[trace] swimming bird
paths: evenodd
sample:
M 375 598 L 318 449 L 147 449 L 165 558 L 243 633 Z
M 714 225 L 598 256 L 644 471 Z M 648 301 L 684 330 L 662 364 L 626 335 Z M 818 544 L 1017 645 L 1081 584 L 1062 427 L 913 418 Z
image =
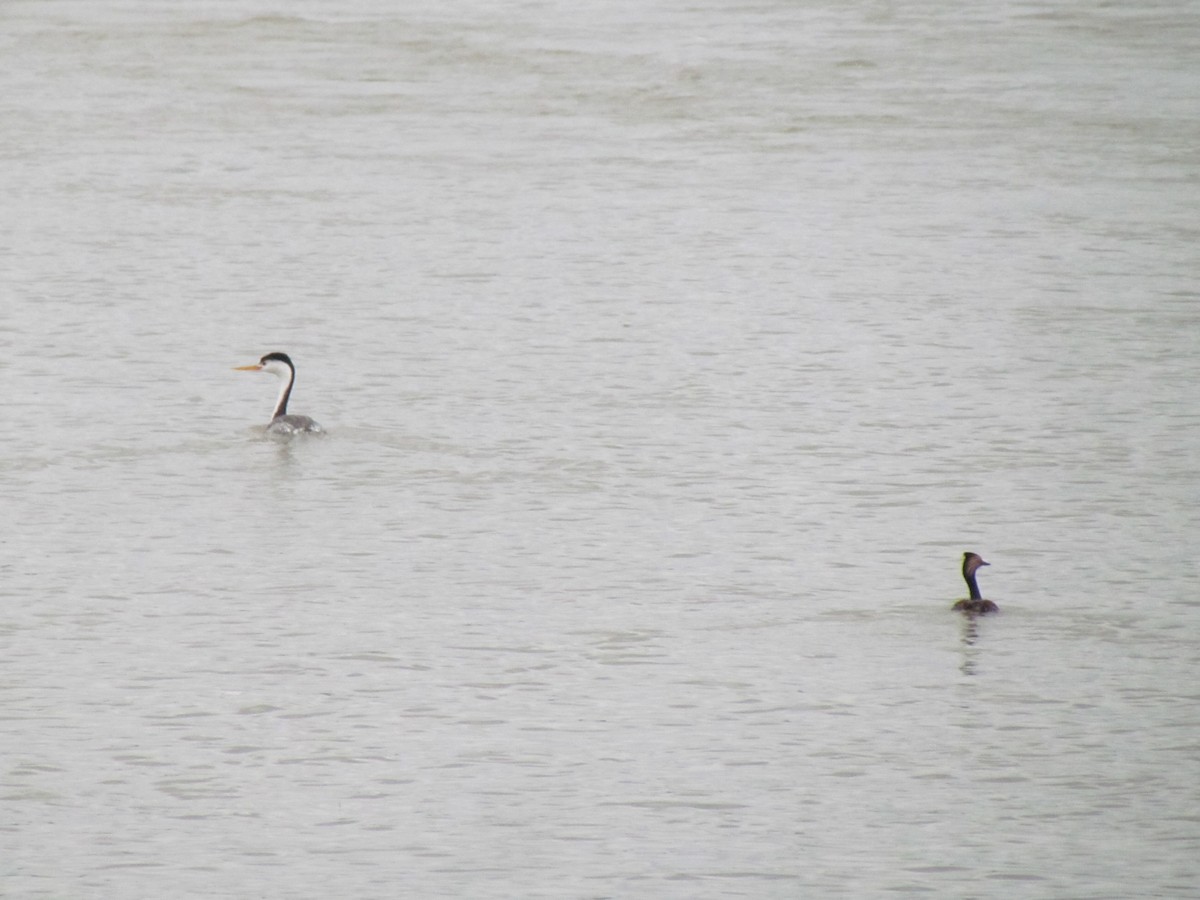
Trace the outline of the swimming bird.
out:
M 261 371 L 273 374 L 281 379 L 281 388 L 271 421 L 267 426 L 267 433 L 276 436 L 289 436 L 301 433 L 323 433 L 322 427 L 309 416 L 287 414 L 287 406 L 295 380 L 295 366 L 287 353 L 273 352 L 262 356 L 259 363 L 235 368 L 240 371 Z
M 954 604 L 953 609 L 963 611 L 972 614 L 982 614 L 1000 611 L 998 607 L 993 601 L 983 599 L 977 584 L 975 574 L 980 567 L 990 565 L 974 552 L 965 552 L 963 558 L 962 573 L 968 587 L 970 596 L 966 599 L 961 599 Z

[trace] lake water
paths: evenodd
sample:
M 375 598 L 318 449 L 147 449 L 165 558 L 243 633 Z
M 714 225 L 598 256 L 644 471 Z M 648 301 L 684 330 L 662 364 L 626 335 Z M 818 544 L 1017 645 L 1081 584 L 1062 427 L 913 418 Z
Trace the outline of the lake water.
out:
M 62 2 L 12 0 L 0 8 L 2 248 L 0 486 L 0 895 L 17 898 L 395 898 L 1194 897 L 1200 888 L 1200 308 L 1197 293 L 1200 186 L 1197 4 L 789 2 L 672 3 Z M 231 371 L 278 349 L 300 369 L 291 409 L 322 421 L 328 437 L 279 445 L 261 434 L 277 389 L 271 376 Z M 965 549 L 991 561 L 980 582 L 1003 613 L 971 623 L 951 611 Z

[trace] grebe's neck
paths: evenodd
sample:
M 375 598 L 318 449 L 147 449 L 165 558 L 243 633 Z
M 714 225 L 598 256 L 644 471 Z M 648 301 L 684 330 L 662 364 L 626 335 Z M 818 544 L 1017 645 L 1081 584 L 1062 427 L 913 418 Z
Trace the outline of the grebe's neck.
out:
M 969 590 L 970 599 L 974 600 L 978 600 L 982 599 L 981 594 L 976 582 L 975 572 L 964 572 L 964 576 Z
M 287 407 L 295 377 L 294 369 L 288 367 L 285 372 L 281 373 L 281 385 L 280 390 L 272 419 L 285 415 L 287 411 Z

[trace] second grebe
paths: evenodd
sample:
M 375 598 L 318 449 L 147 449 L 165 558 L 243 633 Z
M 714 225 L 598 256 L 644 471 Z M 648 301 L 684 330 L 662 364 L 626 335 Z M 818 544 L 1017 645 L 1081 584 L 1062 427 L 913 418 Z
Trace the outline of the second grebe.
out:
M 301 433 L 323 433 L 322 427 L 309 416 L 287 414 L 287 406 L 295 379 L 295 368 L 288 354 L 280 352 L 272 352 L 263 356 L 258 364 L 236 367 L 238 371 L 262 371 L 277 375 L 281 380 L 281 388 L 271 421 L 267 426 L 267 433 L 278 436 L 289 436 Z
M 980 567 L 990 565 L 974 552 L 965 552 L 963 558 L 962 573 L 969 590 L 969 598 L 960 600 L 954 604 L 953 609 L 973 614 L 984 614 L 994 612 L 998 612 L 999 608 L 994 602 L 983 598 L 977 585 L 975 573 Z

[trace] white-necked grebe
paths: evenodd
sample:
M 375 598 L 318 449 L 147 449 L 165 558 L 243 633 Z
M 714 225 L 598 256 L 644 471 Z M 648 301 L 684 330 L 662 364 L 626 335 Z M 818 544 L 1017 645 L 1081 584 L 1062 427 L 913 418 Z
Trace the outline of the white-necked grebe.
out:
M 240 371 L 262 371 L 277 375 L 281 380 L 281 388 L 271 421 L 267 426 L 267 433 L 279 436 L 288 436 L 301 433 L 320 433 L 324 430 L 318 423 L 308 416 L 287 414 L 287 406 L 295 380 L 295 366 L 287 353 L 273 352 L 263 356 L 258 364 L 236 367 Z

